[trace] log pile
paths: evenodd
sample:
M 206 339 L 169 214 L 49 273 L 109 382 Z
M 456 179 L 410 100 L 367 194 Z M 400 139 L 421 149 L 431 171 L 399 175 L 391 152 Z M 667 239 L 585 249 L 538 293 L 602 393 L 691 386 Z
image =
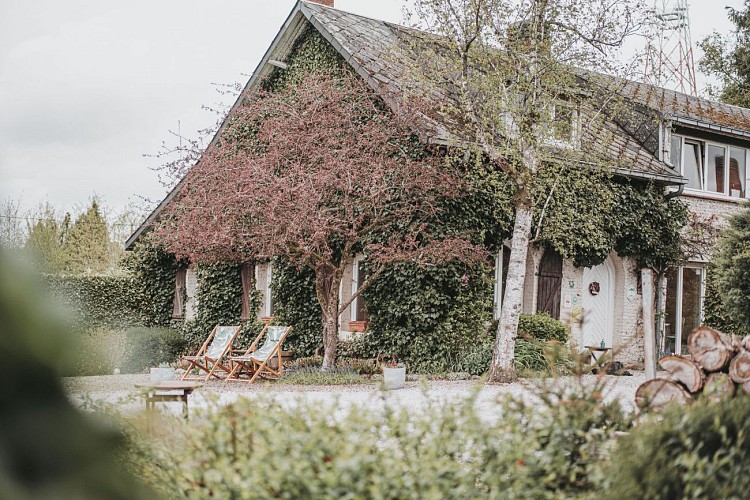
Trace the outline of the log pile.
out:
M 750 336 L 742 338 L 726 335 L 708 327 L 699 327 L 690 334 L 687 343 L 690 356 L 667 356 L 658 360 L 662 368 L 667 372 L 666 376 L 646 381 L 637 389 L 635 398 L 637 406 L 643 409 L 659 410 L 672 400 L 685 404 L 702 395 L 712 401 L 718 401 L 733 397 L 737 394 L 750 394 Z

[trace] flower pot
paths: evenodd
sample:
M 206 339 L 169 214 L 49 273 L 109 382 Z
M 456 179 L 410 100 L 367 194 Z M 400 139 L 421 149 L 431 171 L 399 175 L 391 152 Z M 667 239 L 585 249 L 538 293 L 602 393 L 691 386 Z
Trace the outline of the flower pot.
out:
M 177 379 L 175 369 L 170 367 L 159 367 L 155 368 L 150 368 L 150 382 L 157 382 L 173 380 Z
M 403 388 L 405 384 L 406 368 L 402 366 L 403 367 L 383 367 L 383 380 L 385 388 L 389 390 L 398 389 Z

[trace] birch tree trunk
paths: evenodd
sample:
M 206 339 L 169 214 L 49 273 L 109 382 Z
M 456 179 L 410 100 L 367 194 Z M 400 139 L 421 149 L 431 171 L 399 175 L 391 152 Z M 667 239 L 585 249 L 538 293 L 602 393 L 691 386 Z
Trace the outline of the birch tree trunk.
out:
M 532 222 L 532 207 L 530 203 L 524 203 L 516 209 L 513 235 L 505 290 L 489 374 L 489 382 L 502 383 L 514 382 L 517 378 L 514 362 L 517 331 L 522 305 L 526 273 L 526 266 Z

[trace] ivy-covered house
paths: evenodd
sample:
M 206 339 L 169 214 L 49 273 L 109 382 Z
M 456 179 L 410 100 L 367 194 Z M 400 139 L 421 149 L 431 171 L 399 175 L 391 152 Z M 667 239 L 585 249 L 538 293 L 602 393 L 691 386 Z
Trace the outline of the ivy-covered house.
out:
M 665 350 L 683 352 L 687 333 L 703 321 L 707 263 L 711 260 L 711 231 L 722 226 L 727 216 L 739 210 L 739 201 L 748 197 L 747 151 L 750 146 L 750 111 L 643 84 L 626 82 L 621 89 L 630 112 L 612 116 L 600 137 L 581 137 L 581 114 L 575 107 L 561 114 L 554 138 L 558 145 L 574 149 L 591 142 L 604 142 L 613 162 L 612 194 L 601 222 L 586 219 L 585 213 L 596 213 L 597 200 L 570 193 L 549 207 L 559 232 L 540 239 L 540 244 L 529 254 L 523 308 L 525 312 L 546 312 L 570 326 L 572 340 L 577 346 L 606 344 L 623 348 L 619 355 L 625 362 L 642 359 L 642 303 L 639 268 L 673 264 L 677 239 L 667 241 L 668 225 L 678 219 L 683 205 L 689 207 L 691 224 L 684 229 L 687 258 L 683 264 L 663 271 L 658 285 L 659 323 Z M 429 357 L 436 351 L 453 352 L 462 346 L 458 336 L 471 334 L 498 315 L 509 254 L 508 228 L 501 230 L 493 270 L 489 277 L 455 268 L 429 271 L 400 267 L 387 274 L 364 295 L 355 299 L 339 319 L 342 337 L 368 329 L 390 337 L 380 343 L 409 357 Z M 388 95 L 399 94 L 405 69 L 390 55 L 405 43 L 407 28 L 333 9 L 333 2 L 301 2 L 297 3 L 246 86 L 246 91 L 295 67 L 334 64 L 348 65 L 389 104 Z M 309 276 L 277 260 L 233 265 L 228 277 L 235 282 L 229 300 L 234 300 L 234 314 L 243 319 L 277 316 L 295 324 L 295 331 L 315 331 L 321 314 L 310 293 Z M 172 318 L 193 319 L 200 308 L 201 271 L 188 263 L 172 266 L 175 274 L 170 291 Z M 133 251 L 183 185 L 179 183 L 129 239 L 126 248 Z M 575 239 L 579 228 L 591 223 L 615 226 L 618 234 L 605 243 Z M 358 257 L 352 261 L 339 293 L 342 303 L 348 302 L 367 265 Z M 299 352 L 308 352 L 316 346 L 315 336 L 296 340 Z M 441 138 L 434 134 L 429 140 L 439 142 Z M 204 270 L 207 284 L 213 278 Z

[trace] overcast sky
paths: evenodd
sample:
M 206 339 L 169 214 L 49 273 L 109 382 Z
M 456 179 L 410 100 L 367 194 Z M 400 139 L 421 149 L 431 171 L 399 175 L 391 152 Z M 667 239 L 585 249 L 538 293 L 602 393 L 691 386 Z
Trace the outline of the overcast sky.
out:
M 179 124 L 184 135 L 195 136 L 195 131 L 216 121 L 214 115 L 201 109 L 202 104 L 215 105 L 223 99 L 210 83 L 245 83 L 296 2 L 292 0 L 25 0 L 0 0 L 0 200 L 21 198 L 25 210 L 47 200 L 60 211 L 73 209 L 97 193 L 115 213 L 130 204 L 149 205 L 144 200 L 159 201 L 167 190 L 152 169 L 159 162 L 141 155 L 158 152 L 161 144 Z M 728 31 L 731 27 L 722 6 L 742 7 L 742 0 L 690 0 L 693 42 L 700 40 L 714 29 Z M 336 0 L 336 8 L 399 23 L 404 0 Z

